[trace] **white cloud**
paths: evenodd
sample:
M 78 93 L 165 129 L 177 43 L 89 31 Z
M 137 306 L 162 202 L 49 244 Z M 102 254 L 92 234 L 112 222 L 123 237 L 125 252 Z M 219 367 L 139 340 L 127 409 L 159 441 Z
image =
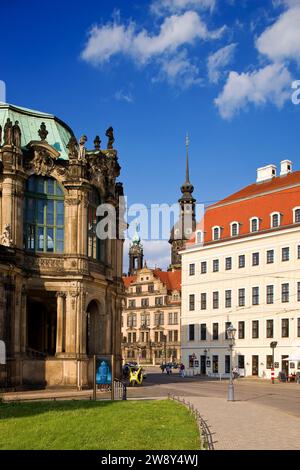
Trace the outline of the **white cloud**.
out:
M 220 115 L 225 119 L 230 119 L 243 108 L 247 107 L 250 103 L 260 106 L 270 102 L 280 108 L 290 96 L 290 88 L 292 80 L 290 73 L 284 64 L 272 64 L 260 69 L 252 72 L 239 74 L 231 70 L 227 81 L 222 92 L 215 101 L 215 103 L 219 110 Z
M 95 65 L 103 63 L 110 60 L 113 55 L 122 54 L 132 57 L 138 63 L 143 64 L 152 58 L 166 53 L 175 52 L 183 45 L 193 44 L 197 39 L 206 40 L 219 38 L 224 31 L 224 27 L 214 31 L 208 31 L 206 25 L 197 13 L 192 11 L 188 11 L 181 15 L 175 15 L 165 18 L 157 35 L 151 35 L 148 31 L 144 30 L 137 32 L 135 23 L 131 23 L 127 26 L 119 24 L 115 22 L 111 24 L 93 27 L 90 32 L 88 41 L 81 55 L 83 59 Z
M 176 12 L 180 12 L 188 9 L 199 10 L 213 10 L 215 6 L 216 0 L 154 0 L 150 7 L 152 12 L 157 15 L 161 15 L 167 12 L 175 13 Z
M 153 81 L 166 81 L 172 85 L 176 85 L 181 87 L 182 89 L 186 89 L 194 85 L 199 85 L 202 83 L 202 79 L 199 76 L 199 69 L 196 65 L 192 63 L 188 56 L 187 52 L 184 50 L 179 53 L 173 57 L 164 57 L 160 62 L 160 71 L 158 76 L 153 79 Z
M 297 6 L 293 6 L 282 14 L 275 23 L 266 29 L 256 41 L 256 46 L 259 52 L 263 54 L 273 61 L 295 60 L 300 64 L 300 2 L 298 1 L 292 3 Z
M 213 54 L 209 55 L 207 63 L 209 79 L 211 83 L 218 83 L 221 76 L 221 69 L 225 67 L 230 63 L 233 58 L 234 53 L 237 45 L 236 42 L 226 46 L 220 49 Z
M 127 92 L 123 90 L 118 90 L 114 95 L 115 100 L 118 101 L 124 101 L 128 103 L 133 103 L 134 101 L 134 100 L 133 96 L 131 92 Z

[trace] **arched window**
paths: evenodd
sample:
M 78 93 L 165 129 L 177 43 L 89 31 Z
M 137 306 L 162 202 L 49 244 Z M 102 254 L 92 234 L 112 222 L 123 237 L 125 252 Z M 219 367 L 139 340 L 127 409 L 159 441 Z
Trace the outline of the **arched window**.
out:
M 37 252 L 59 253 L 63 253 L 64 249 L 64 194 L 62 188 L 56 180 L 40 176 L 33 176 L 28 179 L 26 184 L 25 201 L 24 228 L 24 243 L 25 249 Z
M 99 219 L 96 214 L 98 206 L 100 205 L 100 198 L 98 193 L 94 188 L 89 194 L 88 217 L 88 256 L 93 259 L 98 260 L 104 261 L 105 257 L 105 240 L 100 240 L 97 236 L 96 230 Z
M 280 213 L 278 212 L 276 212 L 271 214 L 271 226 L 272 228 L 276 228 L 280 226 Z
M 221 236 L 221 228 L 218 226 L 216 226 L 212 228 L 213 238 L 213 240 L 219 240 Z
M 259 229 L 259 219 L 256 217 L 254 217 L 250 219 L 250 231 L 253 232 L 257 232 Z
M 297 207 L 293 209 L 294 215 L 294 223 L 300 223 L 300 208 L 298 207 Z
M 200 244 L 203 243 L 203 232 L 200 230 L 196 232 L 196 244 Z
M 231 236 L 235 236 L 239 235 L 239 223 L 237 222 L 233 222 L 229 225 L 231 225 Z

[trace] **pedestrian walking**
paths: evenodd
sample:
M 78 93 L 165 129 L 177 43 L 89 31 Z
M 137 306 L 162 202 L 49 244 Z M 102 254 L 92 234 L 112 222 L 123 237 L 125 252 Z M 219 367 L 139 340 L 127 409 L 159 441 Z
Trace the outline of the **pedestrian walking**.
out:
M 181 363 L 180 366 L 180 370 L 179 372 L 181 377 L 184 378 L 185 376 L 185 367 L 183 363 Z

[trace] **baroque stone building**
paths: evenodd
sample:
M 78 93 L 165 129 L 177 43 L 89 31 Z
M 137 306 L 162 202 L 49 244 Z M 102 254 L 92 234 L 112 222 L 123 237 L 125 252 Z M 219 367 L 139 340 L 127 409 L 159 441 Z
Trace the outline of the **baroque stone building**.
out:
M 92 151 L 86 148 L 87 137 L 83 136 L 78 143 L 71 129 L 63 122 L 54 116 L 6 104 L 0 104 L 0 241 L 0 340 L 4 340 L 7 348 L 7 367 L 0 369 L 0 379 L 8 386 L 45 385 L 67 385 L 84 387 L 92 383 L 92 355 L 97 354 L 115 354 L 117 376 L 121 365 L 121 306 L 123 297 L 122 266 L 123 242 L 120 238 L 101 240 L 96 236 L 96 228 L 99 221 L 96 208 L 102 203 L 110 203 L 119 214 L 119 198 L 123 193 L 122 184 L 115 182 L 120 172 L 117 154 L 113 147 L 114 140 L 112 127 L 105 132 L 108 138 L 107 149 L 100 149 L 101 140 L 97 135 Z

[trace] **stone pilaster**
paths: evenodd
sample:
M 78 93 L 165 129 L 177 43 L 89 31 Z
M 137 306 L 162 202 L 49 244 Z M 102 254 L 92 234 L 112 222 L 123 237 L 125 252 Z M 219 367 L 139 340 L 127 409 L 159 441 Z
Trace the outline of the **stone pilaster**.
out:
M 63 292 L 57 292 L 56 296 L 57 298 L 57 324 L 56 347 L 56 355 L 61 355 L 59 354 L 64 353 L 65 345 L 65 333 L 64 329 L 65 321 L 65 304 L 66 294 Z

